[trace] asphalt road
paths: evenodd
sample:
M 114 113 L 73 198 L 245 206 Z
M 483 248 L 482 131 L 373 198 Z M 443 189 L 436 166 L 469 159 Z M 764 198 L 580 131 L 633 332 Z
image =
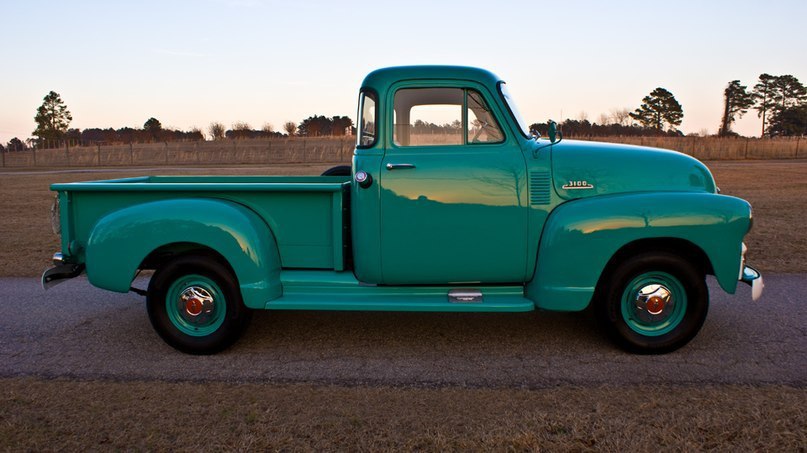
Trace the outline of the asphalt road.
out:
M 684 349 L 662 356 L 636 356 L 616 350 L 598 331 L 591 315 L 538 312 L 522 314 L 451 314 L 323 312 L 258 312 L 245 336 L 232 348 L 215 356 L 198 357 L 181 354 L 163 343 L 149 325 L 143 298 L 133 294 L 118 294 L 92 288 L 82 276 L 45 292 L 35 279 L 0 278 L 0 377 L 22 376 L 61 377 L 77 379 L 230 381 L 239 382 L 312 383 L 350 385 L 509 387 L 539 388 L 560 385 L 690 384 L 709 383 L 806 385 L 807 381 L 807 302 L 807 275 L 770 275 L 766 277 L 766 292 L 758 303 L 751 302 L 750 289 L 742 284 L 737 295 L 728 296 L 711 280 L 712 305 L 702 332 Z

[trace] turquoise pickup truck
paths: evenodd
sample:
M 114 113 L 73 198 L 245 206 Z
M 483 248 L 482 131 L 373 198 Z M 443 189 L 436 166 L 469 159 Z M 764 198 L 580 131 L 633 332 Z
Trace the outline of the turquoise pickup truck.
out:
M 719 193 L 710 171 L 698 160 L 677 152 L 640 147 L 563 140 L 552 123 L 547 139 L 529 130 L 508 93 L 506 83 L 489 71 L 468 67 L 418 66 L 380 69 L 366 76 L 359 91 L 357 143 L 351 167 L 337 167 L 318 177 L 156 176 L 51 185 L 57 194 L 54 215 L 60 226 L 61 251 L 54 256 L 55 267 L 42 276 L 44 287 L 84 273 L 93 286 L 117 292 L 135 291 L 146 296 L 148 315 L 157 333 L 174 348 L 192 354 L 212 354 L 233 344 L 246 327 L 252 310 L 360 310 L 469 312 L 579 311 L 591 307 L 608 336 L 627 351 L 662 354 L 683 346 L 695 336 L 705 320 L 710 300 L 704 277 L 713 274 L 722 289 L 733 294 L 740 280 L 751 285 L 754 299 L 762 294 L 761 274 L 746 264 L 743 238 L 752 226 L 751 206 L 746 201 Z M 154 270 L 146 291 L 132 287 L 134 279 L 141 270 Z

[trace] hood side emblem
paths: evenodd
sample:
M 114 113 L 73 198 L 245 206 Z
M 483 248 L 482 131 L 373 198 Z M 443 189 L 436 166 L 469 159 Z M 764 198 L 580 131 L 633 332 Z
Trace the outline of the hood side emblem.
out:
M 594 189 L 593 185 L 587 181 L 583 180 L 570 180 L 562 186 L 562 189 L 569 190 L 577 190 Z

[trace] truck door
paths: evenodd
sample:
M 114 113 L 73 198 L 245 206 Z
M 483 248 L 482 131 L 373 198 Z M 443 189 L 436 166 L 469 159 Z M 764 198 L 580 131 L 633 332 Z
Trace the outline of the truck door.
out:
M 424 87 L 407 85 L 390 91 L 392 111 L 386 118 L 393 123 L 393 130 L 379 172 L 381 216 L 381 265 L 384 284 L 428 284 L 522 282 L 526 278 L 528 203 L 525 159 L 515 139 L 507 134 L 498 112 L 490 108 L 491 102 L 485 88 L 464 86 Z

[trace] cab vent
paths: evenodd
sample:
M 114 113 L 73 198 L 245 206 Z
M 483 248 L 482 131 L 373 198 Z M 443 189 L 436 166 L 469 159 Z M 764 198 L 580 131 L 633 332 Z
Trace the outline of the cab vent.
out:
M 549 171 L 537 171 L 530 173 L 530 205 L 544 205 L 549 204 L 551 200 L 550 196 L 551 186 L 551 181 Z

